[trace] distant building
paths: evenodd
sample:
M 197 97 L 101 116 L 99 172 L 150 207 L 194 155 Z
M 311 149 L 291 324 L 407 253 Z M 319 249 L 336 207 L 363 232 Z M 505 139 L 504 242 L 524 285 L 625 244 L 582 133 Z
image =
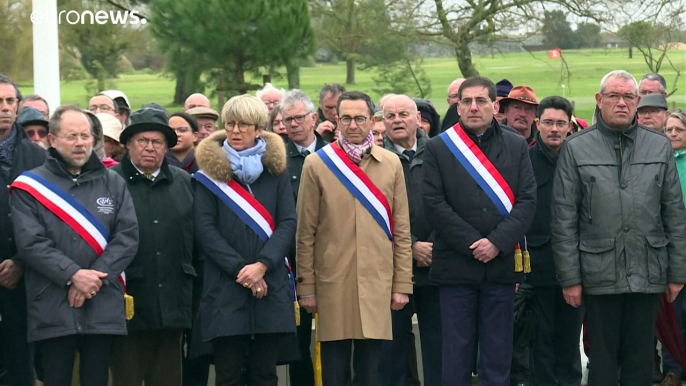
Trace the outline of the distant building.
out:
M 601 47 L 608 49 L 622 48 L 626 48 L 629 46 L 628 41 L 613 33 L 607 32 L 602 32 L 601 35 Z

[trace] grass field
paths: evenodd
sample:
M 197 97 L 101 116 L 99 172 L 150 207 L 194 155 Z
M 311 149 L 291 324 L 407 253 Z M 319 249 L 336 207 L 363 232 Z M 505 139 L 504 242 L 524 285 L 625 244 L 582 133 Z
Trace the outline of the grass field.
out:
M 639 79 L 648 69 L 641 55 L 636 53 L 630 61 L 626 49 L 608 50 L 572 50 L 562 52 L 569 66 L 570 78 L 562 83 L 562 61 L 548 59 L 547 52 L 523 53 L 475 57 L 474 62 L 481 74 L 496 81 L 507 77 L 514 85 L 525 84 L 534 88 L 540 101 L 545 96 L 564 95 L 575 103 L 578 117 L 590 119 L 595 104 L 594 95 L 598 90 L 601 77 L 608 72 L 617 69 L 626 69 Z M 179 107 L 171 104 L 174 88 L 174 81 L 161 75 L 142 73 L 122 74 L 119 79 L 112 80 L 116 87 L 126 93 L 135 109 L 146 103 L 157 102 L 174 111 Z M 447 110 L 446 91 L 448 84 L 460 74 L 455 58 L 430 58 L 425 60 L 424 67 L 431 81 L 433 90 L 430 97 L 441 115 Z M 345 78 L 345 63 L 337 65 L 319 65 L 315 67 L 301 69 L 301 86 L 313 99 L 317 98 L 319 90 L 324 83 L 344 82 Z M 682 72 L 677 92 L 669 98 L 670 108 L 674 101 L 680 109 L 685 107 L 686 92 L 686 51 L 670 51 L 670 58 Z M 62 82 L 62 103 L 87 104 L 89 96 L 84 87 L 85 81 Z M 357 84 L 346 87 L 369 93 L 377 101 L 380 96 L 372 90 L 375 86 L 370 72 L 357 71 Z M 677 72 L 663 65 L 662 74 L 666 79 L 671 90 Z M 280 87 L 287 87 L 286 79 L 275 79 L 274 83 Z M 20 84 L 25 95 L 33 91 L 31 85 Z

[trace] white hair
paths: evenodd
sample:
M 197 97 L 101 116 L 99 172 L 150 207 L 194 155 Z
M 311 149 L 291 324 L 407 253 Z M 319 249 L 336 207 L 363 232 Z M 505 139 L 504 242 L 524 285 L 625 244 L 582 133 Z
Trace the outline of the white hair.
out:
M 299 89 L 292 89 L 286 93 L 281 103 L 282 110 L 288 109 L 292 108 L 299 102 L 303 103 L 306 108 L 308 113 L 312 113 L 316 112 L 314 104 L 311 100 L 306 93 Z
M 606 88 L 606 84 L 610 79 L 617 78 L 622 79 L 627 81 L 631 81 L 635 84 L 636 92 L 637 94 L 639 86 L 638 83 L 633 75 L 628 72 L 624 70 L 614 70 L 605 75 L 602 79 L 600 83 L 600 94 L 604 93 Z
M 260 99 L 262 99 L 262 95 L 267 92 L 274 91 L 280 93 L 282 97 L 286 94 L 286 93 L 285 89 L 281 88 L 277 88 L 273 86 L 274 85 L 268 82 L 266 83 L 265 83 L 264 87 L 256 92 L 256 97 Z

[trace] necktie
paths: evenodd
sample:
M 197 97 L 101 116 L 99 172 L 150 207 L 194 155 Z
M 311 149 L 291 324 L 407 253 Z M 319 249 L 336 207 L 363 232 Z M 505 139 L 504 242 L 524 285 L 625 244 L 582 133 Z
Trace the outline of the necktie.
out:
M 152 181 L 154 178 L 154 176 L 152 174 L 148 173 L 144 173 L 145 177 L 150 180 Z
M 416 151 L 414 150 L 404 150 L 403 153 L 409 160 L 409 161 L 413 161 L 412 160 L 415 155 Z
M 301 152 L 301 154 L 305 157 L 307 157 L 310 153 L 310 151 L 306 149 L 303 149 Z

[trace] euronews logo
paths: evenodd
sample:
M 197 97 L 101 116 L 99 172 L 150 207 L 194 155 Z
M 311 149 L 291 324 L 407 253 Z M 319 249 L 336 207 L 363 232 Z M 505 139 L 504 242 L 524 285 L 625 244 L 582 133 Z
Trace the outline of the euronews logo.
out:
M 63 10 L 58 13 L 57 20 L 58 24 L 68 24 L 73 25 L 78 24 L 103 25 L 108 23 L 116 25 L 132 24 L 130 25 L 146 24 L 147 20 L 139 15 L 138 10 L 130 11 L 112 10 L 108 11 L 100 10 L 95 12 L 88 10 L 80 12 L 73 10 Z M 30 17 L 33 24 L 41 24 L 47 20 L 41 11 L 34 11 Z

